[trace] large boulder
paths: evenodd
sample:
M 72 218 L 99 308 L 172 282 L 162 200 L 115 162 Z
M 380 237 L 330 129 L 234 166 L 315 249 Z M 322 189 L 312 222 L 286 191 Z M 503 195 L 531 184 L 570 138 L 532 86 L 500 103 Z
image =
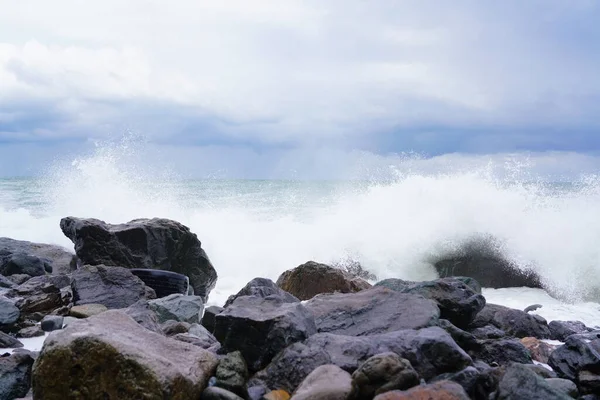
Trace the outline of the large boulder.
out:
M 432 262 L 440 277 L 459 276 L 471 277 L 478 281 L 483 287 L 495 288 L 518 287 L 542 288 L 541 278 L 531 269 L 522 269 L 514 263 L 505 258 L 500 250 L 501 246 L 495 238 L 485 236 L 474 238 L 465 242 L 456 251 L 439 257 Z
M 400 293 L 381 287 L 377 287 L 358 292 L 345 294 L 341 293 L 319 295 L 305 303 L 306 308 L 312 312 L 319 332 L 327 332 L 343 335 L 358 336 L 388 332 L 405 329 L 417 329 L 437 325 L 440 311 L 435 302 L 418 295 Z
M 579 321 L 561 321 L 553 320 L 548 325 L 551 335 L 551 339 L 556 340 L 563 342 L 570 336 L 574 334 L 578 334 L 590 332 L 592 329 L 587 327 L 585 324 Z
M 34 359 L 29 352 L 22 352 L 13 354 L 7 357 L 0 357 L 0 399 L 12 400 L 26 396 L 30 388 L 31 372 Z
M 180 321 L 190 323 L 199 323 L 204 306 L 201 297 L 197 296 L 184 295 L 180 294 L 173 294 L 166 297 L 149 301 L 150 309 L 155 312 L 158 318 L 159 322 L 163 323 L 169 320 Z
M 53 273 L 58 273 L 67 274 L 76 268 L 77 258 L 74 254 L 59 246 L 55 245 L 29 242 L 12 239 L 4 237 L 0 237 L 0 254 L 24 254 L 28 256 L 32 256 L 38 258 L 43 264 L 45 270 L 51 269 Z
M 145 329 L 123 312 L 118 310 L 109 311 L 69 325 L 63 330 L 52 332 L 46 340 L 40 354 L 33 367 L 32 384 L 34 397 L 49 400 L 72 398 L 149 399 L 198 399 L 214 372 L 218 362 L 215 355 L 198 347 L 168 338 Z
M 508 308 L 500 305 L 490 304 L 486 304 L 484 308 L 480 311 L 470 325 L 472 329 L 484 327 L 490 324 L 498 328 L 508 335 L 520 338 L 529 337 L 533 337 L 541 339 L 549 339 L 551 335 L 547 322 L 543 317 L 520 310 Z
M 569 336 L 565 343 L 552 352 L 549 358 L 548 363 L 559 377 L 577 381 L 580 371 L 588 371 L 600 373 L 600 339 L 590 341 L 573 336 Z
M 29 255 L 25 253 L 7 253 L 0 250 L 0 274 L 5 276 L 18 275 L 40 276 L 46 274 L 46 263 L 38 257 Z M 51 267 L 47 268 L 51 271 Z
M 352 293 L 367 289 L 372 286 L 368 282 L 361 278 L 356 277 L 341 269 L 332 267 L 327 265 L 310 261 L 291 270 L 286 271 L 280 275 L 277 281 L 279 287 L 295 296 L 301 300 L 308 300 L 319 294 L 339 292 L 342 293 Z
M 61 219 L 60 226 L 64 234 L 74 243 L 76 253 L 83 264 L 98 265 L 117 265 L 123 267 L 168 270 L 188 276 L 195 295 L 201 296 L 205 302 L 216 283 L 217 274 L 196 235 L 187 227 L 175 221 L 157 218 L 151 219 L 136 219 L 124 224 L 112 225 L 96 219 L 84 219 L 71 217 Z
M 229 297 L 224 306 L 227 307 L 235 301 L 238 297 L 247 296 L 256 296 L 265 298 L 271 296 L 276 296 L 281 298 L 285 302 L 291 303 L 300 301 L 298 298 L 282 289 L 271 280 L 266 278 L 254 278 L 249 282 L 236 294 Z
M 213 334 L 219 341 L 223 347 L 224 352 L 240 351 L 246 360 L 251 371 L 256 371 L 267 365 L 275 355 L 292 343 L 304 340 L 317 331 L 313 317 L 309 310 L 300 303 L 286 303 L 279 297 L 262 298 L 255 296 L 243 296 L 238 298 L 228 307 L 215 317 L 215 326 Z
M 448 320 L 458 327 L 467 327 L 486 304 L 485 298 L 462 280 L 455 278 L 444 278 L 439 280 L 420 282 L 408 282 L 397 279 L 388 279 L 378 282 L 375 286 L 381 286 L 404 293 L 417 294 L 429 299 L 434 300 L 438 305 L 440 309 L 441 317 Z
M 267 367 L 256 374 L 249 384 L 272 388 L 281 388 L 291 393 L 316 367 L 327 364 L 334 364 L 351 374 L 366 360 L 378 354 L 392 352 L 409 361 L 420 376 L 427 380 L 443 373 L 459 371 L 472 363 L 471 359 L 452 339 L 445 331 L 437 326 L 418 330 L 401 330 L 388 333 L 357 337 L 337 335 L 328 333 L 319 333 L 302 342 L 292 344 L 275 357 Z
M 71 285 L 75 305 L 96 304 L 101 304 L 110 309 L 126 308 L 140 300 L 147 297 L 148 289 L 141 279 L 131 273 L 131 271 L 125 268 L 101 265 L 87 265 L 80 268 L 73 273 Z
M 496 398 L 499 400 L 526 399 L 531 400 L 571 400 L 570 396 L 556 389 L 550 385 L 542 378 L 537 375 L 528 368 L 523 365 L 517 363 L 509 366 L 499 384 Z

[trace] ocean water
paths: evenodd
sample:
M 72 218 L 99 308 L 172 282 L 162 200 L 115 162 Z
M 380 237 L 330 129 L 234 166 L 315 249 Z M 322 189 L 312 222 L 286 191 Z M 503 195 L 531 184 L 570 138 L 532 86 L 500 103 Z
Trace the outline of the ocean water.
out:
M 600 325 L 600 182 L 594 175 L 559 183 L 530 178 L 525 170 L 498 179 L 488 169 L 427 174 L 399 172 L 393 178 L 352 181 L 317 181 L 185 179 L 121 150 L 100 149 L 91 155 L 50 165 L 41 177 L 0 179 L 0 236 L 61 245 L 72 250 L 72 243 L 60 232 L 59 221 L 63 216 L 94 217 L 114 224 L 142 217 L 172 218 L 188 226 L 197 234 L 219 274 L 217 285 L 208 302 L 220 305 L 252 278 L 259 276 L 276 280 L 280 273 L 310 260 L 328 263 L 354 259 L 381 279 L 394 277 L 412 280 L 432 279 L 436 277 L 431 261 L 452 253 L 468 242 L 481 237 L 491 236 L 497 239 L 497 250 L 521 266 L 535 269 L 559 300 L 540 290 L 521 288 L 484 291 L 488 301 L 519 308 L 535 303 L 544 304 L 537 312 L 548 319 L 579 319 L 592 326 Z

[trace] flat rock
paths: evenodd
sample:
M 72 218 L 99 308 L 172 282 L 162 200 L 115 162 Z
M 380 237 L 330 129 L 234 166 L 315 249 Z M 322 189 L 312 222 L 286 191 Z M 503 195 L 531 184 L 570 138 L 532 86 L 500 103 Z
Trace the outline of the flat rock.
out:
M 229 297 L 224 306 L 227 307 L 235 301 L 238 297 L 247 296 L 255 296 L 264 298 L 274 296 L 280 297 L 283 302 L 292 303 L 301 301 L 298 298 L 287 292 L 275 284 L 272 280 L 264 278 L 254 278 L 249 282 L 236 294 Z
M 200 318 L 203 311 L 204 305 L 201 297 L 199 296 L 184 295 L 180 294 L 171 294 L 171 295 L 161 298 L 149 301 L 150 309 L 156 313 L 158 321 L 162 323 L 171 320 L 186 322 L 191 324 L 200 322 Z
M 205 302 L 216 283 L 217 274 L 201 244 L 196 235 L 187 227 L 176 221 L 158 218 L 150 219 L 136 219 L 124 224 L 112 225 L 96 219 L 84 219 L 71 217 L 61 219 L 60 226 L 63 232 L 75 245 L 75 251 L 83 264 L 96 265 L 116 265 L 128 268 L 157 269 L 171 271 L 188 276 L 195 294 L 201 296 Z
M 292 400 L 347 400 L 352 388 L 352 382 L 350 374 L 337 366 L 331 365 L 323 365 L 318 367 L 307 376 L 292 395 Z
M 418 295 L 399 293 L 383 287 L 378 287 L 354 293 L 344 294 L 340 293 L 319 295 L 305 303 L 306 308 L 314 315 L 318 331 L 353 336 L 359 336 L 382 333 L 406 329 L 416 329 L 436 325 L 439 317 L 439 309 L 435 302 Z
M 353 293 L 372 287 L 369 283 L 363 279 L 354 276 L 344 270 L 312 261 L 310 261 L 293 269 L 286 271 L 280 275 L 277 281 L 277 286 L 290 293 L 301 300 L 308 300 L 319 294 L 339 292 L 340 293 Z
M 135 399 L 139 398 L 197 400 L 214 372 L 218 362 L 215 355 L 192 345 L 173 340 L 145 329 L 121 310 L 110 310 L 70 325 L 64 329 L 50 333 L 34 366 L 32 380 L 34 398 L 43 398 L 47 400 L 58 400 L 72 397 L 87 398 Z
M 108 310 L 106 306 L 102 304 L 84 304 L 86 305 L 73 306 L 70 310 L 69 315 L 76 318 L 87 318 L 96 315 L 100 314 Z

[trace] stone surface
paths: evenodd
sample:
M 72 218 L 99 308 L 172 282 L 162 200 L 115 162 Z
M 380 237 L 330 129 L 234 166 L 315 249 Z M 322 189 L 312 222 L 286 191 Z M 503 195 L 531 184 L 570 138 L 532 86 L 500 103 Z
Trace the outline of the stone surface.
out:
M 274 390 L 267 393 L 263 396 L 262 395 L 261 400 L 290 400 L 290 394 L 283 390 Z
M 13 282 L 13 280 L 6 277 L 2 275 L 0 275 L 0 289 L 9 288 L 13 288 L 18 285 L 16 284 L 18 283 Z
M 161 329 L 163 333 L 167 336 L 172 336 L 176 334 L 183 333 L 188 333 L 191 324 L 186 322 L 176 321 L 172 320 L 168 320 L 161 325 Z
M 75 244 L 75 252 L 84 264 L 97 265 L 101 264 L 125 267 L 168 270 L 188 276 L 195 294 L 201 296 L 205 302 L 216 283 L 217 274 L 196 235 L 187 227 L 175 221 L 157 218 L 151 219 L 137 219 L 124 224 L 114 225 L 95 219 L 83 219 L 71 217 L 61 219 L 60 226 L 63 232 Z
M 363 363 L 359 367 L 352 375 L 352 388 L 350 398 L 355 399 L 372 398 L 376 395 L 393 390 L 405 390 L 417 385 L 420 383 L 419 375 L 413 368 L 409 361 L 391 352 L 376 355 L 368 359 Z
M 486 325 L 486 326 L 470 330 L 470 333 L 474 336 L 479 339 L 498 339 L 506 337 L 506 332 L 498 328 L 493 325 Z
M 45 333 L 38 324 L 33 326 L 24 328 L 20 330 L 17 334 L 18 337 L 23 338 L 31 338 L 36 337 L 43 336 L 46 334 Z
M 238 297 L 247 296 L 253 296 L 265 298 L 271 296 L 275 296 L 280 297 L 283 302 L 292 303 L 301 301 L 298 298 L 287 292 L 275 284 L 272 280 L 264 278 L 254 278 L 249 282 L 236 294 L 229 297 L 224 306 L 226 308 L 235 301 Z
M 304 340 L 316 332 L 315 322 L 309 310 L 300 303 L 285 303 L 280 297 L 266 298 L 251 296 L 238 297 L 228 308 L 216 316 L 214 335 L 221 343 L 223 351 L 228 352 L 239 350 L 246 360 L 251 371 L 256 371 L 267 365 L 275 355 L 292 343 Z
M 435 302 L 418 295 L 399 293 L 386 288 L 378 287 L 356 293 L 344 294 L 326 294 L 320 295 L 306 302 L 305 306 L 313 313 L 318 331 L 353 336 L 358 336 L 388 332 L 405 329 L 416 329 L 436 325 L 439 317 L 439 309 Z
M 158 321 L 156 314 L 150 309 L 148 301 L 144 299 L 142 299 L 125 309 L 126 314 L 133 318 L 136 322 L 145 328 L 153 332 L 163 334 L 162 328 Z
M 479 350 L 481 346 L 479 342 L 474 335 L 459 328 L 455 326 L 448 320 L 440 319 L 438 325 L 443 329 L 450 334 L 454 341 L 462 348 L 467 351 L 475 351 Z
M 225 389 L 217 387 L 210 387 L 205 389 L 201 395 L 200 400 L 244 400 L 244 398 L 237 395 Z
M 46 332 L 50 332 L 56 330 L 62 329 L 64 318 L 63 316 L 48 315 L 43 318 L 40 325 L 42 330 Z
M 318 367 L 307 376 L 292 395 L 292 400 L 347 400 L 352 388 L 352 383 L 350 374 L 337 366 L 331 365 L 323 365 Z
M 578 338 L 574 336 L 571 336 L 566 340 L 564 345 L 558 347 L 549 357 L 548 363 L 561 378 L 566 378 L 574 381 L 577 380 L 579 372 L 583 370 L 591 370 L 595 371 L 600 369 L 600 353 L 594 347 L 593 342 L 589 342 L 583 339 Z
M 0 249 L 0 274 L 7 276 L 18 274 L 23 274 L 31 276 L 40 276 L 46 274 L 45 263 L 43 260 L 38 257 L 19 252 L 17 253 L 11 253 Z
M 71 286 L 73 293 L 74 305 L 95 304 L 101 304 L 110 309 L 126 308 L 141 299 L 146 297 L 146 287 L 141 279 L 134 275 L 127 268 L 101 265 L 85 265 L 73 273 Z
M 593 369 L 598 373 L 594 373 L 587 370 L 583 370 L 579 371 L 578 378 L 578 382 L 580 390 L 584 394 L 600 394 L 600 365 L 598 365 Z
M 556 378 L 547 378 L 545 380 L 547 385 L 556 391 L 563 393 L 573 398 L 579 398 L 579 391 L 576 384 L 568 379 Z
M 405 330 L 375 335 L 356 337 L 322 333 L 317 334 L 301 343 L 296 343 L 286 348 L 263 370 L 258 372 L 251 381 L 254 384 L 272 388 L 281 388 L 292 392 L 306 376 L 320 365 L 334 364 L 352 374 L 362 363 L 371 357 L 381 353 L 392 352 L 409 361 L 423 379 L 430 379 L 442 373 L 459 371 L 472 363 L 471 359 L 452 339 L 445 331 L 435 326 L 419 330 Z
M 0 399 L 10 400 L 26 396 L 30 388 L 31 375 L 31 371 L 34 359 L 29 352 L 15 353 L 7 357 L 0 357 Z
M 84 305 L 74 306 L 69 310 L 69 315 L 76 318 L 87 318 L 104 312 L 108 310 L 108 308 L 102 304 L 86 304 Z
M 459 384 L 471 398 L 477 398 L 484 397 L 480 395 L 489 392 L 489 386 L 485 378 L 485 373 L 482 373 L 474 367 L 470 366 L 456 373 L 448 373 L 440 375 L 429 382 L 432 383 L 445 380 L 454 382 Z
M 180 294 L 173 294 L 165 297 L 149 301 L 150 309 L 156 313 L 158 321 L 162 323 L 171 320 L 186 322 L 191 324 L 200 322 L 200 317 L 203 311 L 204 305 L 201 297 L 199 296 L 184 295 Z
M 37 257 L 44 261 L 45 265 L 50 266 L 54 274 L 65 274 L 69 273 L 76 268 L 76 255 L 59 246 L 49 244 L 37 243 L 12 239 L 4 237 L 0 237 L 0 251 L 4 250 L 7 253 L 23 253 L 28 255 Z
M 19 309 L 22 314 L 30 314 L 38 312 L 46 314 L 65 305 L 61 290 L 62 284 L 69 281 L 69 278 L 63 275 L 46 275 L 32 278 L 8 292 L 4 295 L 17 299 L 15 304 Z
M 450 277 L 432 281 L 418 282 L 408 282 L 400 280 L 388 279 L 377 283 L 376 286 L 382 286 L 404 293 L 417 294 L 435 301 L 440 309 L 440 317 L 448 320 L 458 327 L 467 327 L 481 310 L 485 305 L 485 298 L 479 293 L 460 279 Z
M 216 356 L 197 347 L 168 338 L 145 329 L 121 310 L 111 310 L 70 325 L 64 329 L 50 333 L 33 368 L 32 382 L 34 397 L 49 400 L 60 400 L 71 397 L 86 398 L 136 399 L 140 398 L 157 399 L 170 398 L 184 400 L 197 400 L 206 386 L 217 365 Z
M 3 332 L 0 331 L 0 348 L 18 348 L 23 347 L 23 344 L 18 340 L 12 336 Z
M 526 337 L 519 340 L 529 351 L 533 360 L 546 364 L 548 363 L 548 359 L 550 355 L 555 349 L 557 346 L 552 345 L 542 341 L 536 338 L 530 337 Z
M 556 321 L 551 321 L 548 325 L 551 335 L 551 339 L 556 340 L 563 342 L 567 339 L 567 337 L 574 334 L 585 333 L 591 331 L 586 325 L 579 321 L 558 321 L 554 320 Z
M 238 395 L 245 399 L 248 395 L 246 388 L 246 382 L 248 381 L 249 375 L 247 365 L 240 351 L 236 351 L 226 354 L 220 361 L 215 374 L 216 380 L 215 385 L 228 390 Z
M 339 292 L 342 293 L 352 293 L 367 289 L 372 286 L 368 282 L 361 278 L 352 276 L 351 274 L 340 269 L 312 261 L 310 261 L 293 269 L 286 271 L 280 275 L 277 281 L 277 286 L 290 293 L 301 300 L 308 300 L 319 294 Z
M 212 352 L 215 353 L 220 350 L 221 346 L 214 336 L 210 334 L 203 336 L 198 336 L 188 332 L 189 333 L 181 333 L 173 335 L 172 338 L 176 340 L 191 344 L 193 345 Z
M 525 364 L 532 364 L 532 359 L 529 352 L 522 343 L 515 339 L 502 339 L 500 340 L 484 340 L 480 341 L 481 348 L 477 351 L 473 351 L 469 354 L 474 358 L 483 361 L 489 364 L 496 363 L 499 365 L 507 365 L 514 362 Z
M 469 400 L 469 396 L 465 392 L 463 388 L 457 383 L 449 381 L 442 381 L 433 384 L 418 386 L 407 391 L 393 391 L 378 395 L 373 400 Z
M 4 297 L 0 297 L 0 327 L 13 324 L 19 319 L 20 313 L 19 309 L 15 306 L 14 302 Z
M 549 339 L 551 335 L 548 325 L 545 319 L 538 315 L 525 312 L 521 310 L 513 309 L 498 305 L 492 304 L 487 304 L 470 325 L 471 329 L 483 327 L 491 324 L 502 330 L 508 335 L 520 338 L 527 337 L 535 337 L 539 339 Z
M 204 313 L 201 320 L 201 324 L 211 333 L 214 331 L 215 321 L 215 316 L 222 312 L 224 308 L 217 306 L 210 306 L 204 309 Z
M 522 365 L 516 363 L 509 366 L 499 384 L 497 395 L 497 400 L 514 400 L 518 399 L 539 400 L 570 400 L 571 397 L 562 392 L 557 390 L 551 386 L 542 378 L 538 376 L 530 370 Z

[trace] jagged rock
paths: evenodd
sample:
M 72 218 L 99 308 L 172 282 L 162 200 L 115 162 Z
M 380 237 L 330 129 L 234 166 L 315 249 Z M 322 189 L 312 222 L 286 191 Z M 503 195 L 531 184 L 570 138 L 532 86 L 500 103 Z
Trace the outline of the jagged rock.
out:
M 563 345 L 553 351 L 549 358 L 548 363 L 553 370 L 557 373 L 559 377 L 569 379 L 573 381 L 577 380 L 579 372 L 585 370 L 595 371 L 600 370 L 600 353 L 594 347 L 594 343 L 573 336 L 569 336 Z
M 480 349 L 480 344 L 477 340 L 474 335 L 459 328 L 455 326 L 448 320 L 440 319 L 439 322 L 439 326 L 443 329 L 450 334 L 454 341 L 462 348 L 467 351 L 476 350 Z
M 104 312 L 108 310 L 108 308 L 102 304 L 83 304 L 85 305 L 74 306 L 69 310 L 69 315 L 76 318 L 87 318 Z
M 0 275 L 0 290 L 8 288 L 8 289 L 13 288 L 17 286 L 17 284 L 7 277 Z
M 551 339 L 556 340 L 563 342 L 571 335 L 576 334 L 585 333 L 591 331 L 586 325 L 579 321 L 559 321 L 553 320 L 548 325 L 551 335 Z
M 323 365 L 318 367 L 307 376 L 292 395 L 292 399 L 297 400 L 347 400 L 352 388 L 352 383 L 350 374 L 335 365 Z
M 32 278 L 30 275 L 22 274 L 14 274 L 7 277 L 1 277 L 8 280 L 14 284 L 12 287 L 20 285 Z
M 195 294 L 201 296 L 205 303 L 216 283 L 217 274 L 196 235 L 187 227 L 175 221 L 157 218 L 151 219 L 137 219 L 124 224 L 114 225 L 95 219 L 83 219 L 71 217 L 61 219 L 60 226 L 63 232 L 75 244 L 75 251 L 84 264 L 97 265 L 116 265 L 128 268 L 161 269 L 174 272 L 188 276 Z
M 308 300 L 319 294 L 339 292 L 342 293 L 352 293 L 367 289 L 372 286 L 368 282 L 360 278 L 355 277 L 345 271 L 327 265 L 310 261 L 291 270 L 286 271 L 277 279 L 277 286 L 290 293 L 301 300 Z
M 300 300 L 296 297 L 282 289 L 269 279 L 263 278 L 254 278 L 249 282 L 236 294 L 229 297 L 224 306 L 226 308 L 235 301 L 238 297 L 247 296 L 255 296 L 265 298 L 271 296 L 275 296 L 280 297 L 283 302 L 290 303 L 299 302 Z
M 18 348 L 23 347 L 23 344 L 18 340 L 12 336 L 3 332 L 0 331 L 0 348 Z
M 197 400 L 217 367 L 217 357 L 211 353 L 191 345 L 167 338 L 143 328 L 121 310 L 110 310 L 70 325 L 64 329 L 50 333 L 33 368 L 32 384 L 34 397 L 55 400 L 73 397 L 88 398 L 109 398 L 120 399 L 153 398 L 160 399 L 167 398 Z M 68 366 L 63 369 L 56 366 Z
M 439 309 L 434 301 L 416 295 L 400 293 L 381 287 L 377 287 L 355 293 L 345 294 L 340 293 L 318 295 L 304 304 L 312 312 L 319 332 L 327 332 L 343 335 L 358 336 L 388 332 L 405 329 L 416 329 L 436 325 L 439 317 Z
M 479 342 L 481 346 L 478 351 L 471 351 L 470 355 L 474 358 L 481 360 L 489 364 L 496 363 L 499 365 L 507 365 L 513 362 L 524 364 L 531 364 L 532 362 L 531 355 L 525 346 L 517 340 L 507 339 L 502 339 L 500 340 L 483 340 Z
M 439 280 L 420 282 L 408 282 L 400 280 L 390 279 L 379 282 L 374 286 L 383 286 L 402 293 L 418 294 L 424 297 L 435 301 L 440 309 L 440 317 L 448 320 L 458 327 L 467 327 L 481 310 L 485 305 L 485 298 L 460 279 L 454 278 L 444 278 Z
M 44 262 L 44 268 L 50 267 L 54 274 L 67 274 L 76 268 L 76 256 L 72 253 L 61 247 L 55 245 L 16 240 L 4 237 L 0 237 L 0 254 L 3 250 L 5 254 L 9 254 L 19 253 L 37 257 Z
M 477 328 L 492 324 L 503 331 L 508 335 L 514 336 L 519 338 L 528 337 L 535 337 L 539 339 L 549 339 L 551 335 L 546 320 L 539 315 L 527 313 L 521 310 L 513 309 L 498 305 L 491 304 L 487 304 L 470 325 L 471 328 Z
M 238 298 L 222 312 L 216 316 L 214 335 L 222 345 L 223 351 L 228 352 L 239 350 L 243 355 L 251 371 L 256 371 L 266 366 L 275 355 L 292 343 L 303 340 L 316 332 L 314 319 L 309 310 L 300 303 L 286 303 L 279 297 L 264 298 L 253 296 L 244 296 Z
M 142 299 L 125 309 L 125 312 L 131 317 L 139 324 L 145 328 L 153 332 L 163 334 L 162 329 L 158 321 L 156 314 L 150 309 L 148 301 L 144 299 Z
M 548 385 L 556 391 L 563 393 L 573 398 L 579 398 L 579 391 L 576 384 L 568 379 L 556 378 L 547 378 L 545 380 Z
M 72 279 L 71 286 L 73 293 L 74 305 L 95 304 L 101 304 L 110 309 L 126 308 L 141 299 L 146 297 L 146 287 L 141 279 L 134 275 L 126 268 L 101 265 L 87 265 L 80 268 L 72 274 Z
M 432 383 L 447 380 L 457 383 L 462 386 L 466 393 L 472 398 L 478 398 L 481 393 L 488 393 L 487 382 L 482 377 L 482 373 L 474 367 L 470 366 L 458 372 L 442 374 L 430 381 Z
M 191 296 L 179 294 L 171 294 L 169 296 L 149 301 L 150 309 L 156 313 L 158 320 L 162 323 L 170 320 L 181 321 L 189 323 L 198 323 L 204 307 L 201 296 Z
M 570 397 L 562 392 L 555 389 L 551 386 L 542 378 L 538 376 L 529 369 L 518 363 L 514 363 L 508 367 L 504 375 L 499 384 L 497 395 L 498 400 L 522 399 L 535 400 L 570 400 Z
M 31 338 L 35 337 L 44 336 L 45 332 L 38 325 L 34 325 L 34 326 L 24 328 L 20 330 L 17 334 L 18 337 L 23 338 Z
M 44 317 L 41 321 L 41 329 L 46 332 L 50 332 L 56 330 L 62 329 L 64 318 L 63 316 L 59 316 L 49 315 Z
M 15 353 L 7 357 L 0 357 L 0 399 L 4 399 L 8 400 L 15 399 L 26 396 L 30 388 L 31 375 L 31 371 L 34 360 L 30 352 L 24 352 L 20 353 Z
M 201 320 L 201 324 L 210 332 L 214 332 L 215 320 L 215 316 L 219 314 L 223 311 L 223 308 L 218 306 L 210 306 L 205 308 L 203 316 Z
M 400 357 L 394 353 L 388 352 L 376 355 L 366 360 L 352 375 L 352 387 L 350 399 L 357 399 L 372 398 L 376 395 L 393 390 L 405 390 L 417 385 L 420 383 L 419 375 L 413 368 L 409 361 Z
M 240 351 L 236 351 L 226 354 L 220 361 L 215 374 L 216 378 L 216 386 L 230 391 L 243 398 L 247 398 L 248 396 L 246 385 L 249 375 L 247 365 Z
M 546 364 L 548 363 L 548 359 L 550 355 L 555 349 L 557 346 L 552 345 L 542 341 L 536 338 L 531 337 L 521 338 L 520 342 L 528 349 L 533 360 Z
M 14 324 L 19 318 L 20 314 L 19 310 L 12 301 L 4 297 L 0 297 L 0 327 Z
M 7 296 L 15 299 L 15 304 L 19 309 L 22 314 L 31 314 L 36 312 L 40 312 L 46 314 L 65 305 L 63 301 L 61 290 L 61 285 L 67 277 L 59 275 L 46 275 L 42 276 L 34 277 L 4 294 Z
M 418 386 L 406 391 L 393 391 L 381 394 L 375 397 L 374 400 L 421 400 L 425 399 L 438 400 L 469 400 L 469 396 L 465 392 L 463 388 L 457 383 L 449 381 L 442 381 L 431 384 Z
M 183 333 L 188 333 L 191 324 L 187 322 L 178 321 L 172 320 L 168 320 L 161 325 L 162 332 L 167 336 L 172 336 L 176 334 Z
M 423 379 L 430 379 L 442 373 L 458 371 L 471 364 L 471 359 L 452 339 L 445 331 L 437 326 L 418 330 L 403 330 L 367 336 L 356 337 L 322 333 L 317 334 L 301 343 L 293 343 L 276 356 L 266 368 L 255 375 L 249 386 L 261 386 L 271 388 L 280 388 L 292 392 L 307 375 L 320 365 L 333 364 L 350 373 L 354 372 L 360 364 L 376 354 L 392 352 L 409 361 Z
M 201 394 L 200 400 L 244 400 L 244 398 L 237 395 L 225 389 L 212 386 L 214 387 L 209 387 L 203 391 L 202 396 Z

